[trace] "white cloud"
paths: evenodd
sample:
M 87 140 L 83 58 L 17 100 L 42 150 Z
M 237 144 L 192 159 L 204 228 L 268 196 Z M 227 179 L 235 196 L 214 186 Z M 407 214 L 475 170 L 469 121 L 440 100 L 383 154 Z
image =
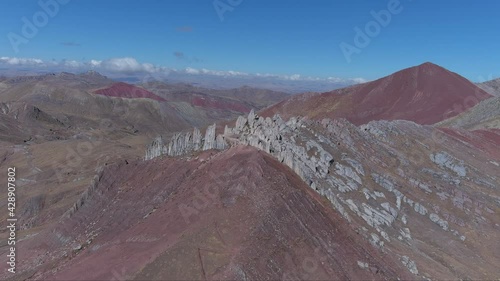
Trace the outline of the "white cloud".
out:
M 342 82 L 342 79 L 337 77 L 328 77 L 327 80 L 334 83 L 338 83 Z
M 101 70 L 120 73 L 147 73 L 151 74 L 159 72 L 168 72 L 168 69 L 162 67 L 158 67 L 149 63 L 139 63 L 136 59 L 128 57 L 124 58 L 114 58 L 102 61 L 96 60 L 91 60 L 87 62 L 83 62 L 74 60 L 48 61 L 44 61 L 40 59 L 30 58 L 0 57 L 0 64 L 3 64 L 11 66 L 27 66 L 51 68 L 57 70 L 61 68 L 72 68 L 84 70 L 88 70 L 89 68 L 97 70 Z
M 368 82 L 369 81 L 363 78 L 353 78 L 351 79 L 354 83 L 358 83 L 359 84 Z
M 200 71 L 196 69 L 188 67 L 188 68 L 185 69 L 185 71 L 187 74 L 191 74 L 195 75 L 200 74 Z
M 62 64 L 63 66 L 73 68 L 78 68 L 83 66 L 83 63 L 73 60 L 68 60 L 70 61 L 63 61 Z
M 89 65 L 93 67 L 99 67 L 101 65 L 102 61 L 94 60 L 92 60 L 88 62 Z
M 202 74 L 207 75 L 211 75 L 225 77 L 229 77 L 246 76 L 250 74 L 248 74 L 243 72 L 233 71 L 232 70 L 228 71 L 222 71 L 203 69 L 197 69 L 189 67 L 184 70 L 184 73 L 194 75 L 198 75 Z
M 42 65 L 44 64 L 43 60 L 32 58 L 26 58 L 6 57 L 0 57 L 0 63 L 16 66 L 31 66 Z
M 236 71 L 227 71 L 227 74 L 230 76 L 247 76 L 248 74 L 249 73 L 245 73 Z
M 131 57 L 117 58 L 112 58 L 104 60 L 92 60 L 84 62 L 72 60 L 50 61 L 44 61 L 40 59 L 32 58 L 0 57 L 0 65 L 17 66 L 31 66 L 34 68 L 45 68 L 50 71 L 60 71 L 66 69 L 85 71 L 90 69 L 106 73 L 145 74 L 151 75 L 154 77 L 164 77 L 172 73 L 191 75 L 208 75 L 220 77 L 249 78 L 274 79 L 297 82 L 312 82 L 310 81 L 326 82 L 334 84 L 354 84 L 367 82 L 367 80 L 360 78 L 349 78 L 329 77 L 325 78 L 313 77 L 306 77 L 299 74 L 286 75 L 270 74 L 269 73 L 263 74 L 259 73 L 251 74 L 232 70 L 226 71 L 203 69 L 197 69 L 189 67 L 183 70 L 177 70 L 156 65 L 149 63 L 142 63 Z
M 369 81 L 363 78 L 347 78 L 347 79 L 335 77 L 328 77 L 327 80 L 333 83 L 346 83 L 359 84 L 368 82 Z
M 297 74 L 293 74 L 295 75 L 288 76 L 287 79 L 289 80 L 296 81 L 301 79 L 301 75 Z
M 133 72 L 133 73 L 137 72 L 154 73 L 159 72 L 166 69 L 159 67 L 157 67 L 152 64 L 148 63 L 139 63 L 135 58 L 127 57 L 125 58 L 113 58 L 102 61 L 91 60 L 89 64 L 96 68 L 101 68 L 108 71 L 119 72 L 129 72 L 127 73 Z

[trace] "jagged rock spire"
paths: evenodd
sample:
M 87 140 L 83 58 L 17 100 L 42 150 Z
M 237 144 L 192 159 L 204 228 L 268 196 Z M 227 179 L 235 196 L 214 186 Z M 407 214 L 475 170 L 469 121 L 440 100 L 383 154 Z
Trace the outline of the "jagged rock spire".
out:
M 207 128 L 205 135 L 204 142 L 203 150 L 215 149 L 216 145 L 215 141 L 216 137 L 215 133 L 216 129 L 216 124 L 213 124 Z
M 216 135 L 216 123 L 207 128 L 205 135 L 203 139 L 199 128 L 194 128 L 192 134 L 191 132 L 181 133 L 175 133 L 172 137 L 168 145 L 165 145 L 161 137 L 156 138 L 146 150 L 145 160 L 149 160 L 163 155 L 174 156 L 182 156 L 191 153 L 195 151 L 215 149 L 220 150 L 226 149 L 228 146 L 224 135 Z M 232 130 L 227 128 L 228 132 Z
M 201 147 L 202 142 L 202 138 L 200 130 L 198 128 L 194 128 L 193 133 L 193 149 L 196 151 L 200 149 Z
M 256 115 L 253 109 L 252 109 L 249 114 L 248 117 L 248 124 L 252 127 L 254 124 L 256 119 Z
M 165 149 L 162 137 L 160 136 L 156 138 L 155 138 L 152 143 L 146 150 L 145 160 L 149 160 L 157 157 L 160 156 L 165 153 Z

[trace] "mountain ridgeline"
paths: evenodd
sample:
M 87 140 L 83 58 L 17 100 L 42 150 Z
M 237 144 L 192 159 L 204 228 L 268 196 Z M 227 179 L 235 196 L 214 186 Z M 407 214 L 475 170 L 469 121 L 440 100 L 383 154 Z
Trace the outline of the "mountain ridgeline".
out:
M 19 279 L 66 280 L 76 277 L 87 280 L 374 280 L 437 280 L 460 279 L 492 280 L 500 276 L 497 243 L 500 239 L 500 129 L 498 125 L 498 99 L 461 76 L 431 63 L 425 63 L 374 81 L 325 93 L 307 93 L 291 96 L 279 92 L 245 87 L 229 90 L 212 90 L 185 84 L 148 83 L 133 85 L 113 81 L 95 73 L 78 75 L 62 74 L 37 77 L 8 78 L 0 80 L 0 118 L 7 125 L 0 129 L 1 144 L 5 151 L 0 165 L 15 165 L 27 174 L 19 180 L 22 211 L 19 234 L 23 239 L 17 254 L 24 257 Z M 0 262 L 6 262 L 6 255 L 1 254 Z

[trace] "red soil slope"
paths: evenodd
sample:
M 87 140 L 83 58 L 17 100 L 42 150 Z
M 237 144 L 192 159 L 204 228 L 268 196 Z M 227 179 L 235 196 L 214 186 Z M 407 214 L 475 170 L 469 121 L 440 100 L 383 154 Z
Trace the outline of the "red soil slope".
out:
M 413 121 L 420 124 L 433 124 L 459 114 L 483 100 L 491 97 L 490 95 L 466 79 L 457 74 L 431 63 L 425 63 L 418 66 L 406 69 L 375 81 L 351 87 L 320 94 L 306 94 L 295 96 L 264 111 L 264 115 L 268 116 L 278 113 L 285 117 L 301 115 L 316 119 L 329 118 L 345 118 L 357 125 L 364 124 L 374 120 L 395 120 L 399 119 Z
M 142 88 L 136 86 L 121 82 L 114 84 L 108 88 L 96 90 L 94 93 L 100 95 L 123 98 L 132 98 L 130 99 L 139 98 L 145 98 L 154 100 L 159 101 L 166 101 L 165 99 L 157 95 Z
M 486 152 L 493 157 L 500 158 L 500 150 L 498 149 L 500 146 L 500 130 L 496 129 L 486 129 L 471 131 L 461 129 L 451 128 L 438 128 L 442 131 L 453 137 L 458 139 L 475 147 L 481 150 Z
M 135 162 L 108 167 L 93 194 L 71 218 L 63 221 L 54 229 L 33 237 L 19 246 L 19 255 L 24 257 L 23 270 L 34 279 L 51 280 L 213 280 L 360 280 L 411 278 L 400 262 L 390 255 L 383 255 L 366 242 L 331 206 L 289 169 L 268 155 L 249 147 L 235 147 L 221 153 L 205 152 L 190 160 L 158 158 L 148 162 Z M 366 262 L 369 266 L 364 270 L 359 268 L 358 261 Z

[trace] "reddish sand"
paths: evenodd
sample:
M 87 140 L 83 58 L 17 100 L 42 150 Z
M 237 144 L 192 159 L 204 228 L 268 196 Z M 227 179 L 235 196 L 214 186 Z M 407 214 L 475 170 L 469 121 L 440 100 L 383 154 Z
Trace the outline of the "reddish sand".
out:
M 127 98 L 133 99 L 138 98 L 145 98 L 154 100 L 159 101 L 166 101 L 165 99 L 155 94 L 144 89 L 127 83 L 120 82 L 114 84 L 110 87 L 103 89 L 96 90 L 94 93 L 100 95 L 112 97 Z
M 301 115 L 316 119 L 329 118 L 345 118 L 357 125 L 364 124 L 374 120 L 395 120 L 399 119 L 413 121 L 420 124 L 433 124 L 459 114 L 483 100 L 491 96 L 466 79 L 457 74 L 431 63 L 426 63 L 421 65 L 403 70 L 378 80 L 367 83 L 316 95 L 306 94 L 295 96 L 264 111 L 264 115 L 268 116 L 278 113 L 287 118 L 296 115 Z
M 495 129 L 468 131 L 459 129 L 445 128 L 438 128 L 442 131 L 453 137 L 469 144 L 477 148 L 490 154 L 491 157 L 500 158 L 500 150 L 497 148 L 500 147 L 500 130 Z

